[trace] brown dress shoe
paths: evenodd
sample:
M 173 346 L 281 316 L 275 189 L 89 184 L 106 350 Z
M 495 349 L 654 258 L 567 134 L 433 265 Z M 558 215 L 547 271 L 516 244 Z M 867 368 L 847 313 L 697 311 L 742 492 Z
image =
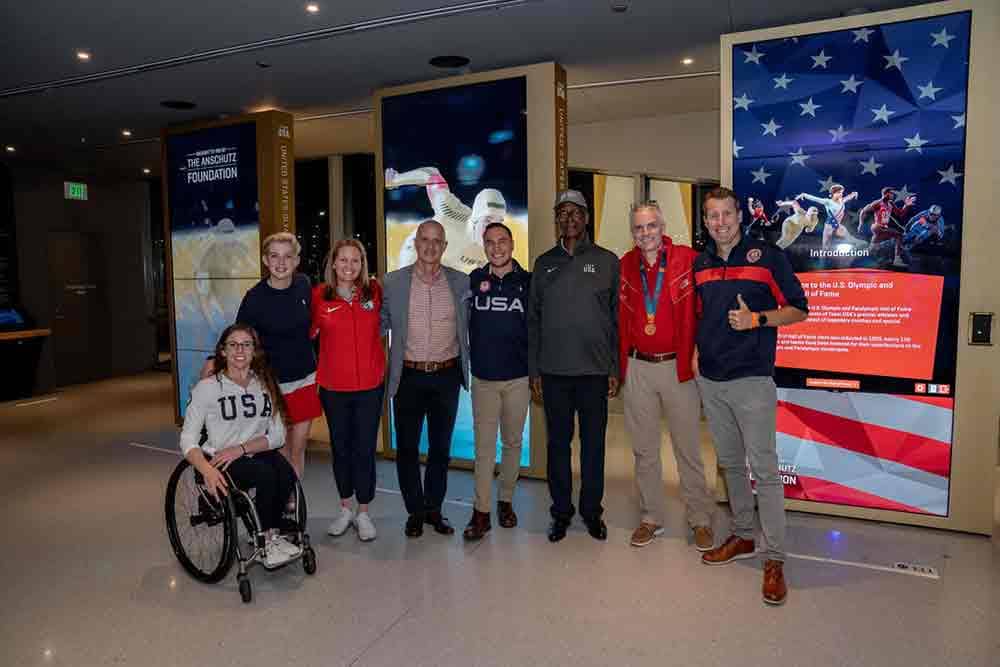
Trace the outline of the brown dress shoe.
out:
M 721 545 L 704 553 L 701 560 L 704 564 L 711 565 L 719 565 L 726 564 L 738 559 L 746 559 L 755 557 L 755 542 L 732 535 Z
M 643 521 L 635 530 L 632 535 L 630 541 L 631 546 L 642 547 L 649 544 L 658 536 L 662 535 L 664 531 L 663 527 Z
M 700 552 L 705 552 L 711 550 L 714 545 L 714 536 L 711 527 L 705 526 L 695 526 L 693 529 L 693 535 L 695 548 Z
M 464 539 L 468 541 L 476 541 L 482 539 L 491 529 L 491 519 L 489 513 L 479 511 L 474 509 L 472 516 L 463 533 Z
M 768 604 L 773 605 L 780 605 L 784 604 L 787 598 L 787 586 L 783 574 L 783 562 L 769 559 L 764 561 L 764 569 L 762 591 L 763 601 Z
M 512 507 L 512 502 L 498 501 L 497 506 L 498 523 L 505 528 L 512 528 L 517 526 L 517 516 Z

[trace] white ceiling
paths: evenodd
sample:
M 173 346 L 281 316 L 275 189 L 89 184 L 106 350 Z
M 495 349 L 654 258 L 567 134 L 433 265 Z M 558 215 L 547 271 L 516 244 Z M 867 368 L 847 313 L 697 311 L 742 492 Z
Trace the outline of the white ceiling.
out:
M 570 84 L 718 69 L 718 36 L 723 33 L 838 16 L 858 6 L 860 0 L 628 0 L 628 12 L 612 13 L 609 0 L 529 0 L 523 4 L 266 49 L 108 80 L 26 94 L 3 96 L 11 89 L 360 21 L 427 9 L 465 4 L 454 0 L 318 0 L 322 10 L 314 16 L 304 12 L 305 0 L 244 0 L 240 2 L 178 0 L 162 3 L 131 0 L 103 0 L 99 3 L 51 0 L 44 2 L 7 2 L 0 10 L 0 22 L 5 28 L 0 55 L 10 66 L 0 70 L 0 144 L 15 144 L 18 153 L 1 157 L 11 163 L 54 163 L 80 171 L 134 171 L 137 164 L 155 165 L 159 148 L 154 139 L 164 124 L 276 106 L 300 116 L 368 106 L 371 92 L 379 87 L 443 76 L 426 62 L 434 55 L 457 54 L 470 57 L 473 72 L 554 59 L 565 66 Z M 570 96 L 570 123 L 718 109 L 718 80 L 711 77 L 642 85 L 576 90 Z M 303 153 L 322 154 L 322 121 L 315 121 L 296 130 Z M 876 10 L 921 4 L 911 0 L 865 0 L 864 8 Z M 171 111 L 158 105 L 164 99 L 186 99 L 198 104 L 194 111 Z M 126 126 L 140 142 L 118 149 Z M 88 64 L 76 61 L 76 50 L 89 49 L 94 56 Z M 364 120 L 342 120 L 339 125 L 362 127 Z M 685 55 L 696 59 L 690 68 L 679 63 Z M 255 64 L 260 60 L 272 66 L 264 70 Z

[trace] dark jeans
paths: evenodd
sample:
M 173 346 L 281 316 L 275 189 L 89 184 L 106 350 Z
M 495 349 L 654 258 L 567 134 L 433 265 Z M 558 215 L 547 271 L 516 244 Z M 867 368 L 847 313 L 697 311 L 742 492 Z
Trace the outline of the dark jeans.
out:
M 369 504 L 374 497 L 376 480 L 375 457 L 384 390 L 384 383 L 371 390 L 348 392 L 331 391 L 320 387 L 319 394 L 330 432 L 333 473 L 341 499 L 355 497 L 358 504 Z
M 547 431 L 547 475 L 552 504 L 550 512 L 554 518 L 568 520 L 573 516 L 575 509 L 572 503 L 571 442 L 574 436 L 575 416 L 579 416 L 580 436 L 581 485 L 579 502 L 581 516 L 587 520 L 599 518 L 603 512 L 602 502 L 604 490 L 605 441 L 608 414 L 608 376 L 572 376 L 542 375 L 543 397 Z
M 296 475 L 285 457 L 275 449 L 235 459 L 226 470 L 237 487 L 245 491 L 252 488 L 256 489 L 255 503 L 262 530 L 279 527 L 282 514 L 296 482 Z
M 396 462 L 399 485 L 407 511 L 412 515 L 430 511 L 440 511 L 446 492 L 451 439 L 456 419 L 461 378 L 459 368 L 454 366 L 436 372 L 428 373 L 404 367 L 398 389 L 393 401 L 393 414 L 396 439 Z M 423 482 L 420 473 L 419 444 L 425 416 L 427 421 L 429 445 Z

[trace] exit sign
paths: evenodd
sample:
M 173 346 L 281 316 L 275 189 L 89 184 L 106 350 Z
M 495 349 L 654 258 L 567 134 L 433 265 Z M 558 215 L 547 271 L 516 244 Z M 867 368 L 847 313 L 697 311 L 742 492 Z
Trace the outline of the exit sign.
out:
M 88 198 L 88 189 L 87 184 L 75 182 L 64 182 L 64 198 L 71 200 L 79 200 L 86 201 Z

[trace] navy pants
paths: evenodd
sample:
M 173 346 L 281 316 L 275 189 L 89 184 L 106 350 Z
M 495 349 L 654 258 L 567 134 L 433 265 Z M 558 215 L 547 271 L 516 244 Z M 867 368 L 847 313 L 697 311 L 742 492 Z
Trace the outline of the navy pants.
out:
M 251 455 L 232 460 L 226 471 L 238 488 L 243 490 L 256 489 L 255 503 L 262 530 L 266 530 L 279 527 L 282 514 L 296 482 L 296 475 L 285 457 L 276 450 L 269 450 Z
M 398 389 L 393 401 L 393 414 L 396 439 L 396 462 L 399 485 L 408 514 L 418 514 L 431 511 L 440 511 L 447 490 L 447 472 L 450 459 L 451 440 L 456 419 L 461 381 L 460 369 L 456 366 L 428 373 L 404 367 Z M 429 444 L 423 481 L 420 472 L 419 445 L 425 417 L 427 422 Z
M 572 501 L 571 443 L 574 435 L 576 418 L 579 418 L 580 436 L 581 485 L 579 503 L 581 516 L 586 520 L 599 518 L 603 512 L 602 502 L 604 490 L 605 442 L 608 415 L 608 376 L 574 376 L 542 375 L 543 397 L 547 430 L 547 475 L 552 504 L 550 511 L 553 518 L 569 520 L 575 511 Z
M 374 498 L 376 482 L 375 459 L 384 390 L 384 384 L 373 389 L 350 392 L 330 391 L 320 387 L 320 398 L 330 431 L 333 473 L 339 494 L 342 499 L 355 497 L 358 504 L 369 504 Z

